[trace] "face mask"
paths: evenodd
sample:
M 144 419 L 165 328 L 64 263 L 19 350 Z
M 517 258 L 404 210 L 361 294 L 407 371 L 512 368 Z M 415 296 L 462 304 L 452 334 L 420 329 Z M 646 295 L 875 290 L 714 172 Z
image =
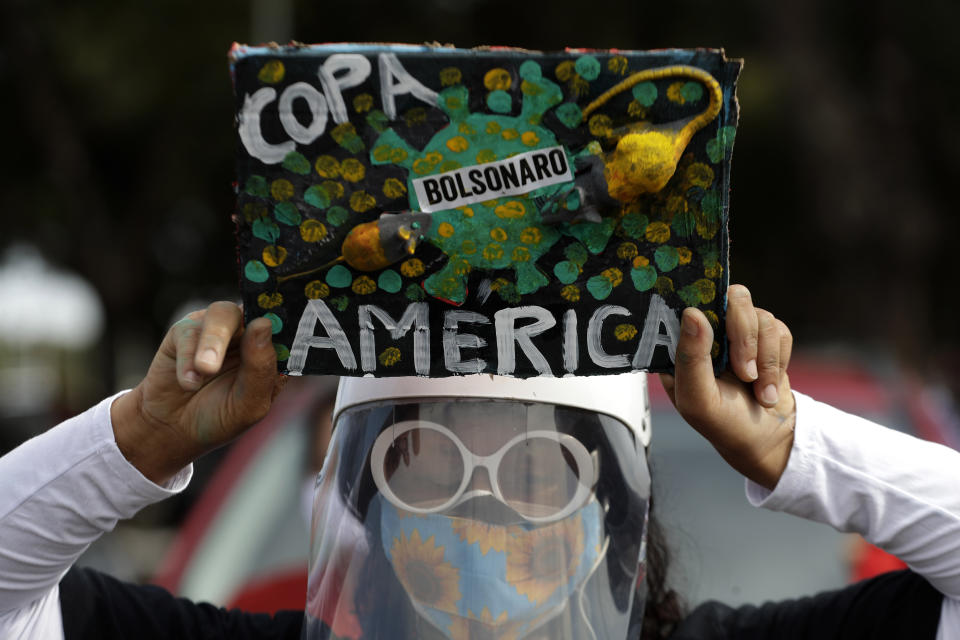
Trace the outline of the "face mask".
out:
M 457 640 L 479 637 L 520 638 L 556 615 L 574 593 L 593 573 L 604 553 L 603 514 L 600 506 L 594 499 L 562 520 L 541 526 L 531 524 L 493 525 L 470 519 L 437 514 L 415 515 L 398 509 L 382 498 L 378 498 L 381 508 L 381 539 L 386 556 L 417 611 L 448 637 Z

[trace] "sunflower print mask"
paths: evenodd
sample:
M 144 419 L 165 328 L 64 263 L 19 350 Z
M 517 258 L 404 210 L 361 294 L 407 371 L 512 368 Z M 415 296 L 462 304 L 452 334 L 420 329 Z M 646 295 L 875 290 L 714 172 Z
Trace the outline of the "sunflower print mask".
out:
M 417 611 L 452 640 L 495 637 L 508 640 L 521 638 L 559 611 L 574 591 L 587 580 L 596 567 L 603 547 L 603 513 L 595 499 L 563 520 L 545 525 L 519 524 L 504 526 L 439 514 L 413 515 L 398 509 L 383 499 L 379 499 L 381 507 L 381 539 L 386 556 Z

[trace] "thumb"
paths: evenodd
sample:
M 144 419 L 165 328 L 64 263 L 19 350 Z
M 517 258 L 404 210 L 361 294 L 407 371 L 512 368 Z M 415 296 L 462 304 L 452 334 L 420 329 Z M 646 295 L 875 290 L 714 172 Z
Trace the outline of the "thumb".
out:
M 239 421 L 249 425 L 263 417 L 269 409 L 274 396 L 274 390 L 278 377 L 275 352 L 272 342 L 272 326 L 269 320 L 258 318 L 248 325 L 241 339 L 241 361 L 234 387 L 234 405 L 237 409 L 238 415 L 234 417 Z
M 714 373 L 711 355 L 713 340 L 713 330 L 708 320 L 700 310 L 691 307 L 684 310 L 681 321 L 681 334 L 678 341 L 676 352 L 673 395 L 675 404 L 681 415 L 688 420 L 706 417 L 719 402 L 719 390 Z

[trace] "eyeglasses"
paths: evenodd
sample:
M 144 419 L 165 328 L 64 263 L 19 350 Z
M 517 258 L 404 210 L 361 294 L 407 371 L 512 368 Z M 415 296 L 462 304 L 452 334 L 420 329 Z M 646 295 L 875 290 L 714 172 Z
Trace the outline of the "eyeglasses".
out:
M 547 430 L 528 431 L 514 436 L 492 454 L 484 456 L 473 453 L 451 429 L 441 424 L 420 420 L 395 422 L 375 439 L 371 454 L 371 473 L 381 494 L 397 507 L 416 514 L 427 514 L 445 511 L 475 497 L 492 495 L 532 523 L 546 523 L 562 519 L 586 503 L 598 479 L 598 466 L 595 458 L 574 436 Z M 483 467 L 488 474 L 490 490 L 476 488 L 466 491 L 477 467 Z

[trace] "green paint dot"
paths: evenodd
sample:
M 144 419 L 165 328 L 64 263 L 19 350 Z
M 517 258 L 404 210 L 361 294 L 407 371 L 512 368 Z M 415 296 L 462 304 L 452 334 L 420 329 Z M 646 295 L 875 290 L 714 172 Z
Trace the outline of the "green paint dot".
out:
M 593 55 L 584 55 L 577 59 L 575 63 L 575 69 L 578 75 L 588 81 L 593 81 L 599 76 L 601 69 L 600 63 Z
M 680 91 L 681 94 L 687 102 L 695 103 L 701 99 L 703 95 L 703 89 L 700 83 L 696 82 L 688 82 L 683 85 Z
M 414 222 L 411 223 L 411 228 L 415 229 L 419 229 L 420 227 L 421 226 L 419 222 L 414 221 Z
M 330 198 L 328 192 L 319 185 L 313 185 L 306 190 L 304 194 L 304 201 L 311 206 L 321 209 L 327 208 L 330 204 Z
M 536 62 L 532 60 L 527 60 L 519 66 L 519 74 L 522 79 L 530 81 L 540 80 L 542 76 L 542 71 L 540 65 Z
M 383 112 L 379 110 L 372 110 L 366 117 L 366 123 L 377 132 L 382 133 L 387 129 L 389 120 Z
M 565 208 L 570 211 L 575 211 L 580 208 L 581 202 L 579 192 L 574 188 L 567 196 L 565 200 Z
M 609 296 L 613 289 L 613 285 L 609 279 L 601 275 L 597 275 L 590 278 L 587 282 L 587 289 L 596 300 L 604 300 Z
M 651 289 L 656 282 L 658 276 L 655 267 L 648 265 L 638 268 L 631 269 L 631 278 L 636 289 L 642 292 Z
M 557 108 L 555 113 L 562 124 L 571 129 L 575 128 L 580 125 L 582 118 L 582 112 L 579 106 L 574 103 L 569 102 L 561 105 Z
M 515 304 L 520 302 L 520 295 L 515 284 L 511 283 L 507 283 L 499 287 L 497 290 L 499 297 L 504 301 L 511 304 Z
M 298 209 L 292 202 L 285 201 L 277 203 L 274 207 L 274 217 L 281 223 L 293 226 L 299 225 L 302 219 Z
M 277 357 L 277 361 L 285 361 L 289 358 L 290 354 L 289 350 L 284 344 L 274 343 L 274 347 Z
M 349 304 L 349 299 L 345 296 L 341 295 L 331 299 L 330 302 L 332 306 L 341 312 L 347 308 Z
M 344 207 L 338 206 L 332 206 L 327 212 L 326 216 L 328 223 L 335 227 L 345 223 L 349 216 L 349 212 Z
M 263 317 L 271 321 L 272 329 L 272 334 L 275 335 L 281 331 L 283 327 L 283 322 L 281 318 L 275 314 L 271 312 L 272 313 L 266 313 Z
M 252 260 L 247 262 L 244 268 L 244 274 L 247 279 L 253 282 L 262 283 L 266 281 L 269 277 L 269 273 L 265 265 L 261 262 L 257 260 Z
M 636 239 L 644 236 L 647 227 L 649 223 L 647 216 L 639 213 L 633 212 L 624 216 L 621 222 L 624 232 L 630 237 Z
M 388 269 L 381 273 L 377 282 L 379 288 L 390 293 L 397 293 L 401 288 L 402 284 L 402 280 L 399 274 L 392 270 Z
M 725 151 L 720 141 L 716 139 L 712 139 L 707 142 L 705 147 L 706 153 L 711 163 L 717 164 L 723 160 L 724 152 Z
M 252 226 L 252 231 L 254 236 L 271 244 L 275 243 L 280 234 L 278 226 L 272 221 L 268 219 L 257 219 Z
M 337 288 L 342 288 L 349 287 L 352 282 L 352 273 L 345 267 L 339 264 L 332 267 L 327 273 L 325 279 L 329 286 Z
M 251 175 L 247 180 L 245 187 L 245 192 L 250 195 L 261 197 L 269 197 L 269 189 L 266 180 L 263 176 L 255 175 Z
M 573 243 L 564 248 L 564 253 L 568 260 L 576 265 L 581 265 L 585 263 L 588 258 L 588 253 L 585 247 L 578 243 Z
M 657 98 L 658 92 L 654 83 L 650 82 L 644 82 L 636 85 L 632 88 L 632 93 L 635 99 L 644 107 L 649 107 L 653 105 Z
M 701 201 L 701 210 L 702 212 L 709 222 L 714 223 L 718 221 L 720 216 L 721 203 L 719 195 L 716 190 L 712 189 L 706 193 Z
M 490 91 L 487 97 L 487 105 L 491 111 L 502 114 L 509 113 L 512 107 L 512 98 L 508 92 L 501 90 Z
M 700 292 L 694 285 L 687 285 L 679 290 L 677 293 L 686 306 L 697 306 L 700 302 Z
M 671 223 L 671 227 L 674 234 L 680 237 L 688 237 L 694 232 L 696 222 L 694 214 L 690 211 L 683 211 L 675 215 Z
M 579 277 L 580 271 L 578 264 L 568 261 L 559 261 L 554 267 L 554 274 L 561 283 L 566 284 L 573 283 Z
M 655 250 L 654 259 L 661 273 L 671 271 L 677 266 L 679 259 L 677 251 L 674 247 L 667 245 L 662 245 Z
M 422 301 L 425 297 L 425 293 L 421 286 L 417 284 L 409 284 L 405 290 L 405 297 L 412 301 Z
M 292 151 L 285 156 L 281 166 L 287 170 L 300 175 L 306 175 L 310 173 L 311 167 L 309 162 L 300 152 Z

